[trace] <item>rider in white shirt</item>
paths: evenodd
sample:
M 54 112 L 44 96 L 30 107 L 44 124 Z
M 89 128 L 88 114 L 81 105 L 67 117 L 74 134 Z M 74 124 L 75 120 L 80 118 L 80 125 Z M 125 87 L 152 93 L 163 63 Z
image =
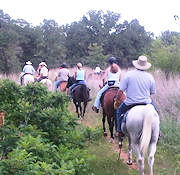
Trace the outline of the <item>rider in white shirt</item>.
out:
M 110 65 L 106 70 L 104 75 L 103 82 L 104 87 L 99 91 L 96 97 L 93 107 L 92 106 L 93 112 L 94 110 L 97 114 L 99 112 L 100 104 L 100 99 L 102 95 L 109 87 L 113 85 L 113 86 L 117 86 L 118 88 L 121 77 L 121 70 L 117 64 L 116 63 L 116 58 L 114 57 L 110 57 L 108 60 L 108 62 Z
M 40 77 L 36 80 L 39 82 L 43 79 L 48 79 L 48 71 L 47 64 L 45 62 L 41 62 L 39 65 L 39 69 L 38 67 L 39 71 L 39 75 Z

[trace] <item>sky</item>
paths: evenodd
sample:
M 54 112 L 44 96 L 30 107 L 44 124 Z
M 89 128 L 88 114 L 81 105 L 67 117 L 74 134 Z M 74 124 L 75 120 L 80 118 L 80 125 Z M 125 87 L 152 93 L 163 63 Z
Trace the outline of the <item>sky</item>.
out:
M 69 24 L 75 21 L 79 21 L 83 15 L 86 15 L 89 10 L 102 10 L 105 12 L 108 10 L 120 14 L 122 22 L 126 20 L 129 22 L 134 19 L 136 19 L 139 21 L 140 25 L 144 26 L 147 32 L 153 32 L 157 36 L 163 32 L 167 30 L 173 31 L 180 32 L 180 20 L 175 20 L 174 15 L 180 16 L 180 0 L 0 0 L 0 9 L 6 14 L 10 15 L 11 18 L 16 19 L 23 19 L 35 26 L 43 22 L 43 19 L 52 19 L 56 21 L 60 25 Z

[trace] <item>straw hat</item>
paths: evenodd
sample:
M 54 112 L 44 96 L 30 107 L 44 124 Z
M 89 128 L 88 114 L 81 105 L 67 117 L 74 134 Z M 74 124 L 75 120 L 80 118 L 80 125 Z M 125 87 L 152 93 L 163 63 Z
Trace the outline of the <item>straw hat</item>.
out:
M 41 62 L 39 65 L 39 66 L 43 65 L 47 67 L 47 64 L 45 62 Z
M 31 61 L 27 61 L 26 64 L 28 65 L 32 65 Z
M 140 56 L 139 55 L 138 60 L 133 60 L 132 63 L 136 69 L 142 70 L 146 70 L 150 68 L 151 66 L 151 62 L 150 64 L 147 60 L 147 57 L 145 56 Z

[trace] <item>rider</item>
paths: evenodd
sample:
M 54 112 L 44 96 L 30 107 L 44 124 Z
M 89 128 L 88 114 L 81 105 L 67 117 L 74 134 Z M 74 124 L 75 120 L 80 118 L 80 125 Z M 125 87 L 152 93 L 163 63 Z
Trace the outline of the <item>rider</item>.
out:
M 100 75 L 102 71 L 100 67 L 98 66 L 100 65 L 97 65 L 94 71 L 96 73 L 94 74 Z
M 39 65 L 38 71 L 39 73 L 39 79 L 38 77 L 37 82 L 39 82 L 43 79 L 47 79 L 48 77 L 48 71 L 47 64 L 45 62 L 41 62 Z
M 123 92 L 126 92 L 126 97 L 125 101 L 121 104 L 117 110 L 116 114 L 117 122 L 117 135 L 121 137 L 121 139 L 124 135 L 121 130 L 121 125 L 123 116 L 121 115 L 123 114 L 129 109 L 134 106 L 139 104 L 148 104 L 152 103 L 156 110 L 156 108 L 151 98 L 151 95 L 156 93 L 155 81 L 152 75 L 145 71 L 151 67 L 151 63 L 148 62 L 146 56 L 139 56 L 137 60 L 132 61 L 133 66 L 137 69 L 130 71 L 128 71 L 123 79 L 120 84 L 120 88 L 117 92 L 119 98 Z
M 75 77 L 76 81 L 69 89 L 69 95 L 71 98 L 73 88 L 77 87 L 75 86 L 82 84 L 80 85 L 84 85 L 87 86 L 85 80 L 85 71 L 82 67 L 82 63 L 78 62 L 80 63 L 77 63 L 77 69 L 75 73 Z M 90 98 L 87 100 L 89 101 L 92 99 Z
M 27 61 L 25 66 L 23 68 L 23 74 L 20 78 L 20 82 L 22 86 L 22 82 L 25 74 L 29 74 L 34 75 L 36 71 L 35 70 L 33 66 L 32 65 L 31 61 Z
M 66 81 L 68 81 L 68 78 L 70 74 L 69 70 L 67 69 L 67 65 L 68 64 L 64 63 L 60 66 L 60 68 L 57 78 L 56 76 L 56 80 L 54 84 L 54 91 L 56 91 L 58 87 L 59 85 L 60 87 L 61 82 Z
M 115 57 L 111 57 L 108 59 L 108 63 L 111 65 L 105 70 L 105 73 L 103 79 L 103 83 L 104 87 L 99 91 L 97 95 L 93 106 L 92 109 L 94 111 L 97 113 L 99 112 L 100 104 L 100 99 L 103 93 L 104 92 L 111 86 L 113 85 L 118 86 L 119 83 L 121 79 L 121 70 L 119 66 L 118 66 L 116 62 L 117 62 L 116 58 Z

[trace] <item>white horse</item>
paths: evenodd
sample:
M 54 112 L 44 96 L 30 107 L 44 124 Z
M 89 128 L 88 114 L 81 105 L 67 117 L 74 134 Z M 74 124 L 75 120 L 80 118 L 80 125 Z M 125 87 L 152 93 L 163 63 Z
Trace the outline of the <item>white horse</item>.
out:
M 35 81 L 33 75 L 29 74 L 25 74 L 23 78 L 24 80 L 24 85 L 27 85 L 29 83 L 33 83 Z
M 159 134 L 159 125 L 160 123 L 158 114 L 151 103 L 146 105 L 142 105 L 136 106 L 131 109 L 127 115 L 125 124 L 123 121 L 122 126 L 122 130 L 128 138 L 129 143 L 128 150 L 128 159 L 127 163 L 132 165 L 132 148 L 134 149 L 136 156 L 136 160 L 138 167 L 139 171 L 139 175 L 144 175 L 144 160 L 148 147 L 149 147 L 148 163 L 149 167 L 149 175 L 153 175 L 153 171 L 154 157 L 156 150 L 156 145 L 158 140 Z
M 42 83 L 46 86 L 47 86 L 48 90 L 51 91 L 52 91 L 53 87 L 53 84 L 51 80 L 46 78 L 47 79 L 43 79 L 39 82 Z

